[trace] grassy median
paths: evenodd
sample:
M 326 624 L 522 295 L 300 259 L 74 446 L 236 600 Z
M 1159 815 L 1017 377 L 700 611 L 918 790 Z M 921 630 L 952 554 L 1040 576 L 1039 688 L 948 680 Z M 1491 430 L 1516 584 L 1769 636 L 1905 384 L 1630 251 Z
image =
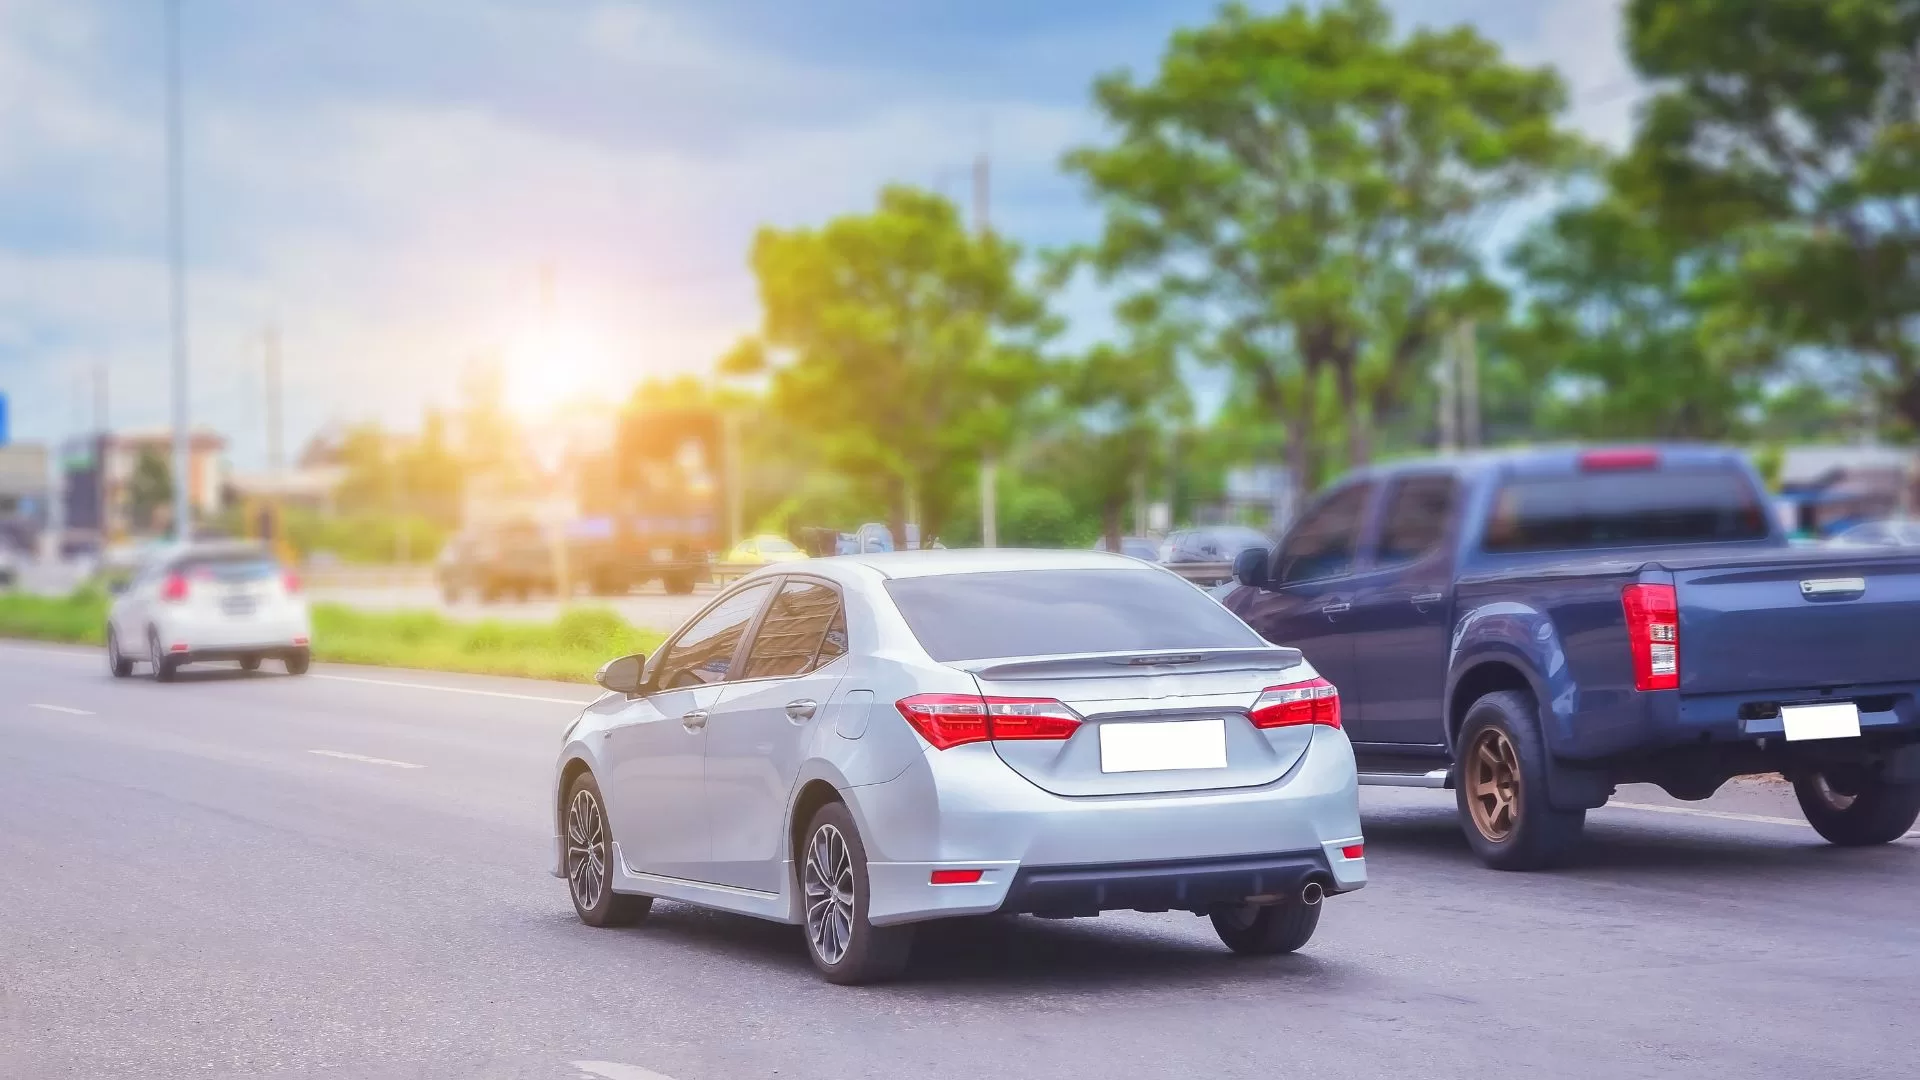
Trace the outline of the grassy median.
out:
M 631 626 L 610 609 L 595 607 L 573 608 L 549 622 L 456 621 L 428 611 L 369 612 L 334 604 L 313 605 L 314 658 L 323 661 L 584 682 L 609 658 L 656 649 L 664 635 Z M 108 598 L 97 590 L 85 589 L 65 597 L 46 597 L 15 593 L 0 594 L 0 636 L 85 644 L 102 644 Z

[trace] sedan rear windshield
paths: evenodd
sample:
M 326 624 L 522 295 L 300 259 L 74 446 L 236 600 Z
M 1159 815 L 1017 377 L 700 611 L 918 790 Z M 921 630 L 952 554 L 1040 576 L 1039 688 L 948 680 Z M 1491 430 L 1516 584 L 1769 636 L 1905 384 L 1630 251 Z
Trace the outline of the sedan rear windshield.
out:
M 1766 515 L 1757 493 L 1743 472 L 1725 469 L 1602 472 L 1565 476 L 1515 477 L 1499 489 L 1483 543 L 1486 551 L 1507 553 L 1762 540 L 1768 536 Z
M 1235 616 L 1193 586 L 1171 575 L 1143 570 L 1089 569 L 986 572 L 887 580 L 888 592 L 923 648 L 935 661 L 952 662 L 988 658 L 1256 646 L 1263 641 Z

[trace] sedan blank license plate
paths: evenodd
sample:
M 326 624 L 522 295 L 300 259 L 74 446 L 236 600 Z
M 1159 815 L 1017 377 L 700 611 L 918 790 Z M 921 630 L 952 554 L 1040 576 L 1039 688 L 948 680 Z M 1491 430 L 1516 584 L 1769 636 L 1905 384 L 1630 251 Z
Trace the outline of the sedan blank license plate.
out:
M 1153 723 L 1104 723 L 1098 728 L 1102 773 L 1224 768 L 1226 761 L 1224 722 L 1221 718 Z
M 1857 737 L 1861 734 L 1858 707 L 1850 701 L 1827 704 L 1781 706 L 1780 713 L 1786 741 L 1816 740 Z

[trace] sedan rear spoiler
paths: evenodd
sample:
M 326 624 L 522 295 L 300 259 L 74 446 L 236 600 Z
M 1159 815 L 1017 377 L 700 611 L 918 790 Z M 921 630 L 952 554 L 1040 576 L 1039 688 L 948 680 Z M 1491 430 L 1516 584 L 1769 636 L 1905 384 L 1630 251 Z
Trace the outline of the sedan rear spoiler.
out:
M 1062 677 L 1103 678 L 1162 673 L 1191 673 L 1286 669 L 1300 664 L 1303 656 L 1296 648 L 1274 647 L 1228 648 L 1142 652 L 1135 651 L 1077 654 L 1031 658 L 992 658 L 953 664 L 984 679 L 1020 679 Z

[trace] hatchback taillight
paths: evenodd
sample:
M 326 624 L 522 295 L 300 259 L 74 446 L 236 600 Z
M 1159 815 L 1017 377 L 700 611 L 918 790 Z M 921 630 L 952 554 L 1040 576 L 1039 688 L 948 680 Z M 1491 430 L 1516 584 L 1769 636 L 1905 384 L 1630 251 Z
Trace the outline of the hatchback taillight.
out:
M 941 694 L 923 694 L 900 700 L 896 706 L 904 718 L 934 747 L 942 750 L 969 743 L 993 740 L 1063 740 L 1070 737 L 1082 721 L 1078 713 L 1055 699 Z
M 1312 680 L 1268 688 L 1262 691 L 1249 711 L 1249 717 L 1257 728 L 1274 728 L 1299 725 L 1316 724 L 1337 728 L 1341 726 L 1338 690 L 1323 678 L 1316 677 Z
M 181 602 L 188 598 L 189 584 L 186 576 L 179 573 L 173 573 L 168 575 L 162 585 L 160 592 L 160 598 L 167 602 Z
M 288 595 L 297 595 L 301 590 L 301 581 L 297 574 L 291 571 L 285 571 L 282 576 L 282 582 L 284 590 Z
M 1639 583 L 1627 586 L 1623 591 L 1623 603 L 1633 663 L 1636 691 L 1676 690 L 1679 684 L 1677 601 L 1676 590 L 1672 585 Z

